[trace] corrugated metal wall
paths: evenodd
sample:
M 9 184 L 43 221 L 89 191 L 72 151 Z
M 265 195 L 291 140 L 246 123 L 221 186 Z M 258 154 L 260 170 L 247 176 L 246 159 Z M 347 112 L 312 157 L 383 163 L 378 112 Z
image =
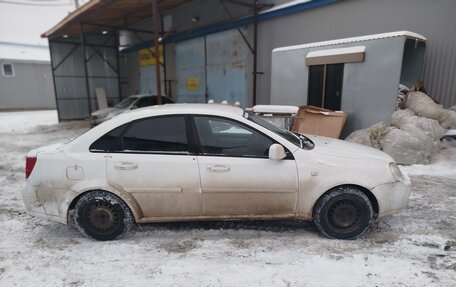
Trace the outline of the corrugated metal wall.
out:
M 61 40 L 57 41 L 50 41 L 50 46 L 55 85 L 55 90 L 57 103 L 59 114 L 59 120 L 66 120 L 83 119 L 88 117 L 89 113 L 86 83 L 81 45 L 75 40 L 70 39 L 66 40 Z M 91 111 L 97 110 L 97 104 L 95 92 L 95 88 L 104 88 L 106 93 L 108 103 L 115 103 L 119 101 L 119 80 L 117 72 L 118 68 L 117 54 L 114 37 L 108 38 L 110 36 L 96 36 L 87 38 L 86 54 L 89 85 Z
M 270 103 L 270 87 L 271 51 L 275 48 L 285 46 L 373 34 L 404 30 L 408 30 L 424 35 L 428 39 L 423 71 L 423 82 L 429 94 L 439 99 L 445 107 L 456 105 L 456 36 L 456 1 L 450 0 L 429 1 L 425 0 L 346 0 L 329 5 L 263 22 L 259 25 L 259 70 L 266 73 L 259 78 L 259 84 L 258 103 Z
M 0 64 L 5 63 L 13 64 L 13 67 L 15 75 L 14 77 L 5 77 L 0 74 L 0 109 L 55 109 L 56 105 L 53 91 L 53 87 L 51 67 L 49 63 L 34 63 L 20 62 L 12 60 L 1 60 Z
M 258 40 L 258 71 L 265 73 L 257 76 L 258 81 L 257 104 L 267 104 L 271 102 L 271 53 L 274 48 L 285 46 L 395 31 L 408 30 L 424 35 L 428 38 L 423 73 L 424 84 L 431 95 L 439 99 L 447 107 L 456 104 L 456 40 L 454 36 L 456 28 L 456 1 L 452 0 L 431 1 L 427 0 L 342 0 L 336 3 L 260 22 Z M 197 29 L 205 26 L 227 17 L 219 2 L 210 0 L 201 0 L 171 12 L 172 18 L 172 28 L 179 32 L 186 29 Z M 175 68 L 180 65 L 174 55 L 173 43 L 168 45 L 167 52 L 167 69 L 168 79 L 173 80 L 173 89 L 174 95 L 178 89 Z M 136 53 L 129 53 L 129 86 L 131 91 L 137 91 L 139 86 L 139 68 L 136 57 Z M 252 103 L 252 55 L 248 53 L 246 66 L 248 101 Z M 236 9 L 235 5 L 229 6 L 235 16 L 246 14 L 245 10 Z M 253 29 L 251 24 L 248 28 L 248 38 L 252 44 Z M 138 28 L 152 27 L 150 21 L 144 21 Z M 196 23 L 192 23 L 191 18 L 196 15 L 201 19 Z M 287 1 L 271 1 L 281 4 Z
M 248 49 L 245 43 L 237 30 L 229 30 L 223 32 L 180 42 L 175 45 L 175 67 L 177 92 L 176 93 L 178 102 L 195 103 L 204 103 L 209 100 L 213 100 L 217 103 L 224 101 L 233 104 L 238 101 L 243 107 L 247 107 L 246 74 L 245 68 L 247 59 Z
M 248 48 L 237 30 L 231 30 L 206 36 L 207 70 L 207 76 L 208 98 L 213 100 L 218 103 L 225 101 L 231 104 L 239 102 L 243 108 L 247 106 L 246 75 L 245 67 L 248 53 Z
M 205 41 L 204 36 L 187 41 L 180 42 L 175 45 L 176 72 L 175 83 L 177 87 L 176 92 L 178 102 L 191 103 L 203 103 L 207 101 L 206 97 L 206 93 L 205 50 Z M 192 83 L 187 82 L 191 79 Z

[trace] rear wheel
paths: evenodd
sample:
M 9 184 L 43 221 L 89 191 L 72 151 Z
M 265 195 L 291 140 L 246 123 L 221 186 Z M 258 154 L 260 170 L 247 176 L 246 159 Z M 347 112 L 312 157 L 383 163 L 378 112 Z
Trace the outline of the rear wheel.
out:
M 75 213 L 74 218 L 75 224 L 79 231 L 84 235 L 102 241 L 114 239 L 123 233 L 127 232 L 131 228 L 133 221 L 133 217 L 131 211 L 124 201 L 115 195 L 104 191 L 94 191 L 82 195 L 75 207 Z
M 332 190 L 318 200 L 314 208 L 313 217 L 313 221 L 317 229 L 324 235 L 329 238 L 344 239 L 354 239 L 360 236 L 366 232 L 372 222 L 374 214 L 372 204 L 367 196 L 361 191 L 354 187 L 346 186 L 348 187 L 340 187 Z

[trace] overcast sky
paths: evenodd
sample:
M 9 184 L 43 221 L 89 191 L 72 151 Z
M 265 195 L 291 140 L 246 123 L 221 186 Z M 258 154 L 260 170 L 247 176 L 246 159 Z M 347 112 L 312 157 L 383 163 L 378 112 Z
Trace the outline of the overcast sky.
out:
M 0 0 L 0 42 L 12 42 L 47 45 L 47 39 L 41 39 L 40 35 L 50 29 L 65 17 L 67 14 L 75 9 L 74 0 Z M 80 3 L 87 2 L 87 0 L 79 0 Z M 12 4 L 10 2 L 23 4 L 24 5 Z M 60 5 L 58 6 L 42 6 L 44 5 Z

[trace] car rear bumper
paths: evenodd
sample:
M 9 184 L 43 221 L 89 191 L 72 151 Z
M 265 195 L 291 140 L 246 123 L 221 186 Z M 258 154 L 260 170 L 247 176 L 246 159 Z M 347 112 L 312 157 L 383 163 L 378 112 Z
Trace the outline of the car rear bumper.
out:
M 26 183 L 22 190 L 22 199 L 24 203 L 26 211 L 29 214 L 36 217 L 48 219 L 62 223 L 67 225 L 67 218 L 59 216 L 46 213 L 45 203 L 38 198 L 36 189 L 30 184 Z
M 379 206 L 379 216 L 389 215 L 400 211 L 406 208 L 411 192 L 411 185 L 410 180 L 407 179 L 402 182 L 397 182 L 379 185 L 372 190 L 372 194 L 373 193 L 377 199 Z

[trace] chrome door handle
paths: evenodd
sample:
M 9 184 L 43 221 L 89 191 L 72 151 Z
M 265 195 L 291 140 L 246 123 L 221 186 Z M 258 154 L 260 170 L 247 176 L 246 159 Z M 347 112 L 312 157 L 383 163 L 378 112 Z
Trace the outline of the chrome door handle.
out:
M 210 172 L 227 172 L 231 170 L 230 166 L 224 165 L 208 165 L 207 167 L 207 171 Z
M 116 162 L 114 165 L 115 169 L 124 170 L 133 170 L 138 168 L 138 164 L 137 163 L 129 162 Z

